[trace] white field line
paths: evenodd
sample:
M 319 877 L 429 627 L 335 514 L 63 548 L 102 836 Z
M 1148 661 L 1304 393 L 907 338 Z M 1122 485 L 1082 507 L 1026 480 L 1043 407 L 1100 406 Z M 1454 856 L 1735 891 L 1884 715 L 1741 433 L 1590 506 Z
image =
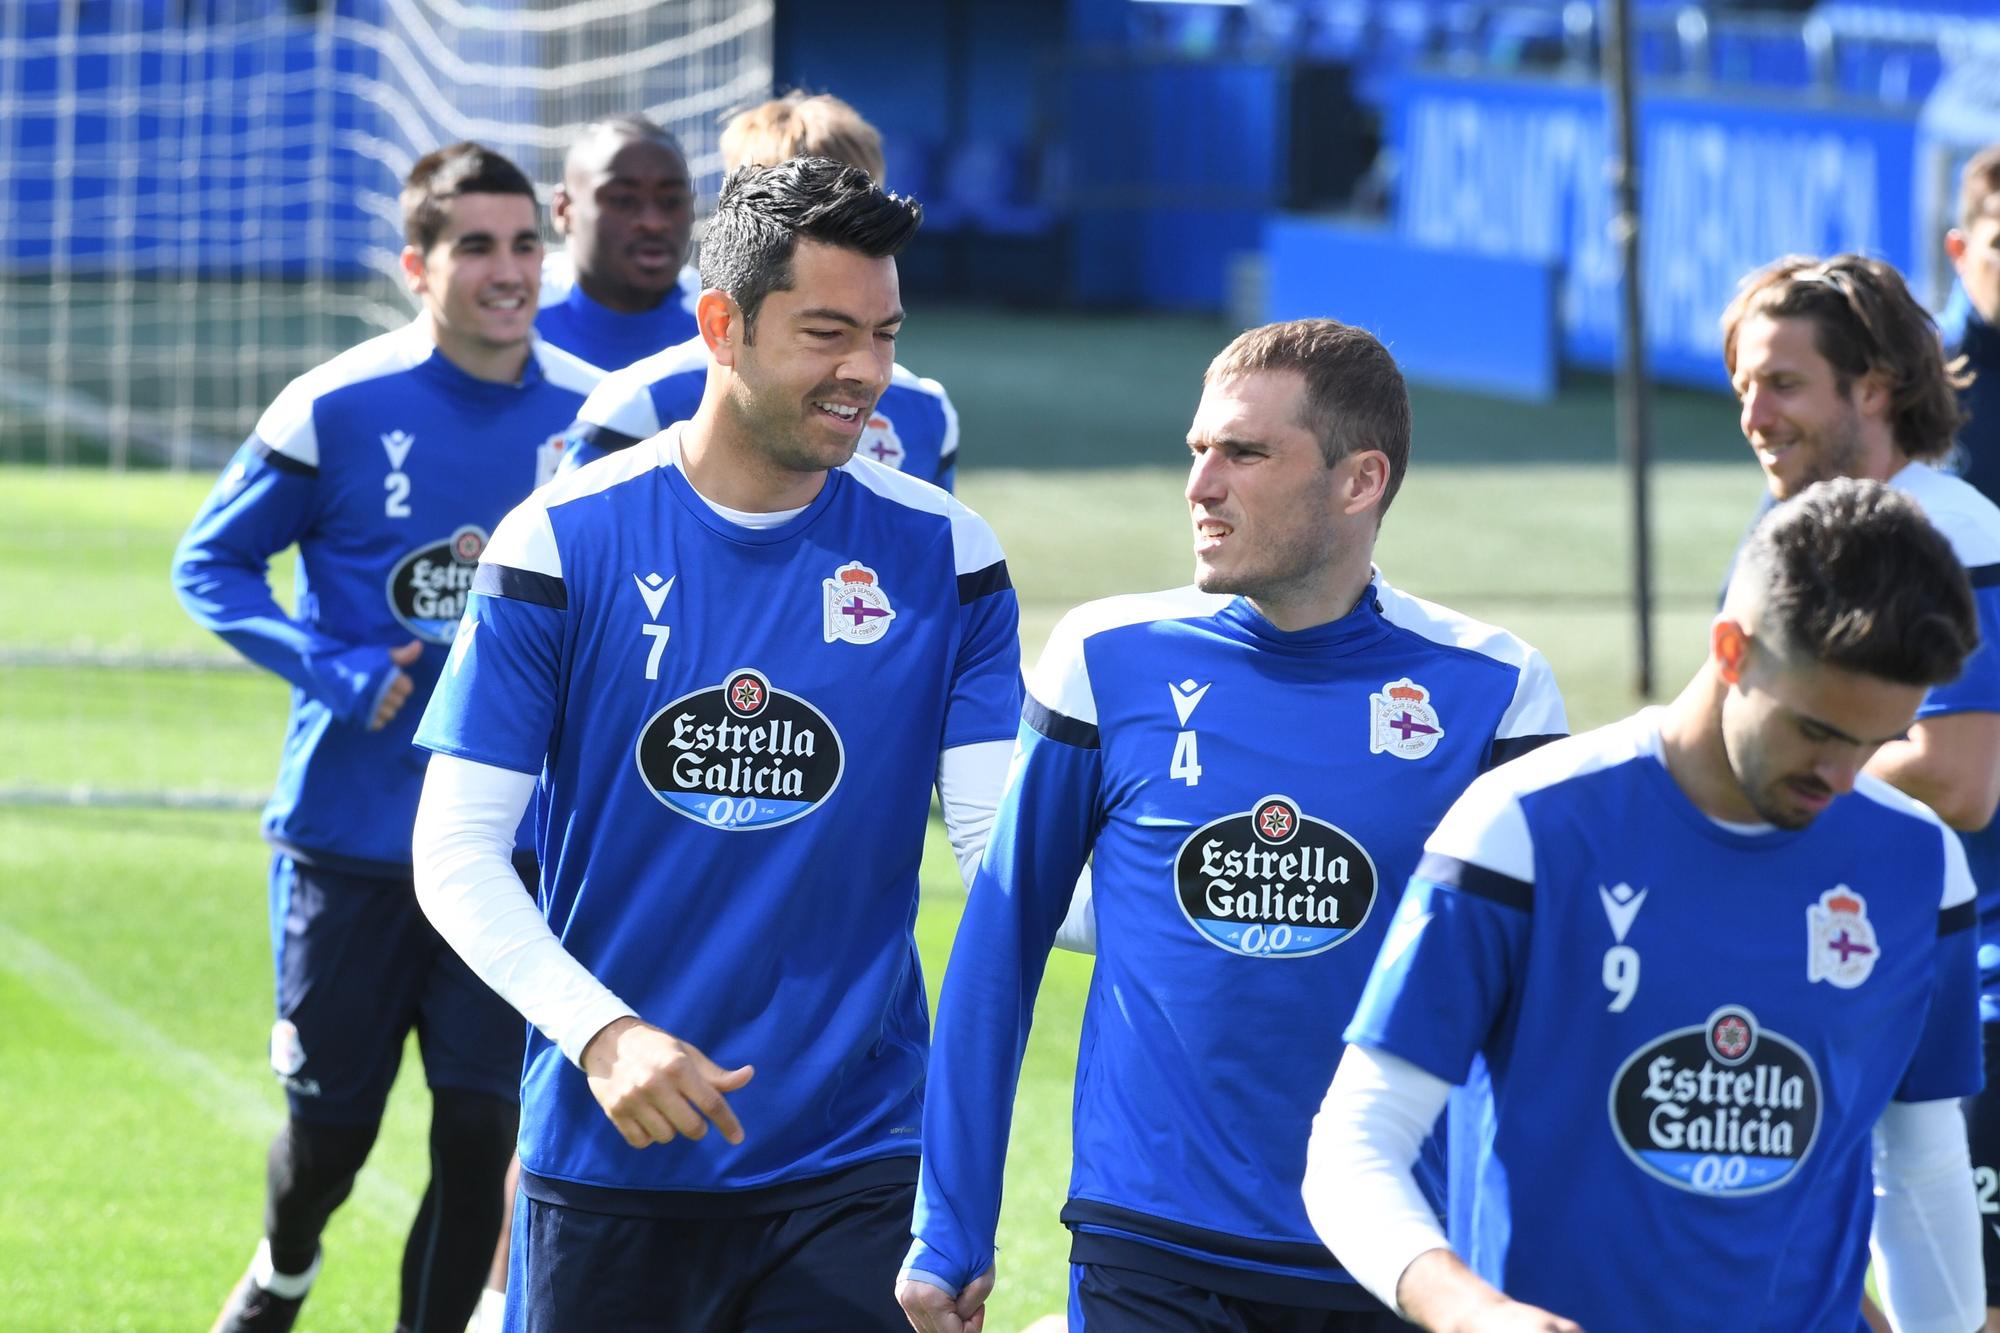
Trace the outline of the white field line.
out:
M 232 1075 L 202 1054 L 182 1044 L 97 987 L 89 976 L 30 936 L 0 920 L 0 966 L 67 1010 L 84 1026 L 129 1051 L 135 1066 L 156 1068 L 166 1074 L 183 1095 L 230 1132 L 258 1145 L 266 1143 L 283 1123 L 283 1113 L 270 1102 L 263 1080 Z M 391 1178 L 371 1165 L 362 1171 L 350 1202 L 376 1219 L 399 1229 L 407 1226 L 420 1200 L 409 1186 Z M 257 1171 L 257 1157 L 245 1156 L 245 1173 Z M 255 1226 L 255 1218 L 245 1218 L 246 1227 Z

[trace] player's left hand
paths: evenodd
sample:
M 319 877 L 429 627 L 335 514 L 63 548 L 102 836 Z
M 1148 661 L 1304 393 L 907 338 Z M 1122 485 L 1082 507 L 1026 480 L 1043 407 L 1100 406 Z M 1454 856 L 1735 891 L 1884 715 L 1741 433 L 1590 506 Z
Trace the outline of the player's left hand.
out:
M 916 1333 L 981 1333 L 985 1315 L 984 1304 L 995 1286 L 996 1270 L 990 1265 L 985 1271 L 966 1285 L 957 1298 L 953 1298 L 942 1289 L 929 1283 L 913 1279 L 899 1280 L 897 1287 L 897 1298 Z

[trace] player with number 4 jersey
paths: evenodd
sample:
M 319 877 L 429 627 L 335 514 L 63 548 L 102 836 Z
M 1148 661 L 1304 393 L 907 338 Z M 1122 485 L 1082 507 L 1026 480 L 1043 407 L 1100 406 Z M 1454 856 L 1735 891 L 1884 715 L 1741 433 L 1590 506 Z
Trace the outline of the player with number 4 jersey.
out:
M 1189 439 L 1197 586 L 1088 604 L 1060 622 L 1032 675 L 1010 783 L 945 975 L 925 1128 L 925 1170 L 902 1293 L 918 1329 L 945 1331 L 972 1317 L 990 1279 L 1009 1116 L 1034 994 L 1080 867 L 1091 861 L 1097 952 L 1077 1077 L 1074 1172 L 1062 1217 L 1073 1233 L 1070 1328 L 1222 1329 L 1200 1311 L 1226 1309 L 1253 1328 L 1384 1329 L 1395 1321 L 1316 1244 L 1297 1191 L 1311 1115 L 1341 1051 L 1340 1034 L 1426 832 L 1479 772 L 1565 731 L 1564 711 L 1545 661 L 1516 637 L 1395 590 L 1368 563 L 1380 516 L 1402 475 L 1410 438 L 1407 399 L 1392 359 L 1370 334 L 1325 320 L 1253 329 L 1215 359 Z

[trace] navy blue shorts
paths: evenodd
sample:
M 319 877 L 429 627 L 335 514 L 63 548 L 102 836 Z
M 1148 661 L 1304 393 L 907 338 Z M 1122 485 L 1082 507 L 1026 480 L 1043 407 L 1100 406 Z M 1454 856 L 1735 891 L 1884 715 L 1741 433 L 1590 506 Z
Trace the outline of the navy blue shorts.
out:
M 1311 1308 L 1228 1295 L 1160 1275 L 1094 1263 L 1072 1264 L 1067 1333 L 1397 1333 L 1410 1327 L 1387 1310 L 1363 1311 Z
M 291 1113 L 297 1120 L 358 1126 L 379 1121 L 399 1066 L 407 1035 L 416 1030 L 429 1086 L 470 1091 L 516 1101 L 527 1035 L 523 1020 L 475 976 L 434 930 L 417 904 L 412 880 L 355 876 L 306 865 L 278 853 L 271 868 L 270 911 L 278 1016 L 270 1038 L 271 1067 L 286 1087 Z
M 695 1218 L 609 1214 L 533 1199 L 525 1186 L 516 1197 L 505 1322 L 508 1333 L 567 1333 L 585 1327 L 596 1333 L 907 1333 L 909 1326 L 893 1292 L 909 1241 L 916 1185 L 896 1182 L 777 1212 Z
M 2000 1229 L 2000 1169 L 2000 1023 L 1983 1023 L 1982 1034 L 1986 1083 L 1983 1091 L 1963 1101 L 1970 1153 L 1981 1216 L 1987 1307 L 2000 1307 Z

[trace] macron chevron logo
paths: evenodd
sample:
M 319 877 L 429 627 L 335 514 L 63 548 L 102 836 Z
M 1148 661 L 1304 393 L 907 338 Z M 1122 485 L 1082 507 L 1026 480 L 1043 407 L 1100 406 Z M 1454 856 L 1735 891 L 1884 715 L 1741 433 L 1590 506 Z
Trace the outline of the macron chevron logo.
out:
M 1199 704 L 1212 683 L 1197 683 L 1190 677 L 1179 684 L 1169 682 L 1174 708 L 1180 725 L 1185 726 L 1192 713 Z
M 1600 885 L 1600 898 L 1617 942 L 1622 944 L 1637 915 L 1649 890 L 1642 889 L 1635 892 L 1628 884 L 1622 882 L 1608 889 Z
M 414 443 L 414 435 L 401 430 L 394 430 L 379 437 L 389 459 L 392 471 L 402 471 L 405 460 Z
M 649 618 L 656 620 L 677 576 L 662 579 L 655 571 L 643 577 L 634 574 L 635 583 L 648 609 Z

